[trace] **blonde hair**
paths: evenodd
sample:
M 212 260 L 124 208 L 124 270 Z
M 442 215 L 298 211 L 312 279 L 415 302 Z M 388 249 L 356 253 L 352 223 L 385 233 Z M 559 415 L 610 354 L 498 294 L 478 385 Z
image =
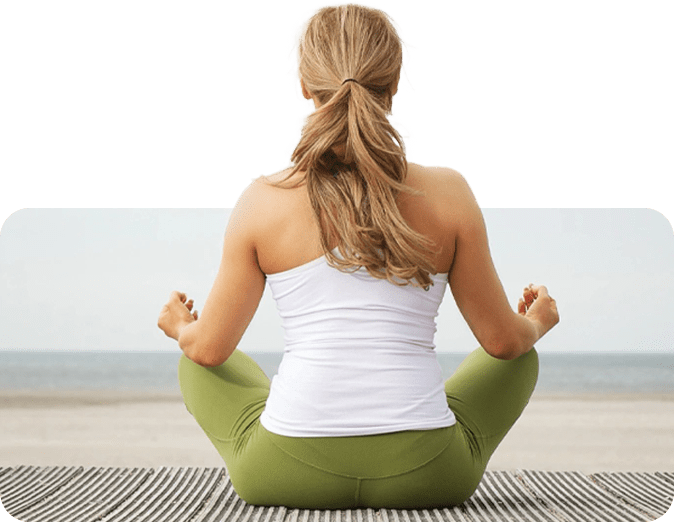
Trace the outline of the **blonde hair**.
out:
M 330 265 L 343 271 L 352 271 L 364 267 L 374 277 L 388 280 L 398 285 L 428 286 L 432 284 L 429 273 L 436 273 L 427 256 L 435 243 L 409 227 L 401 215 L 396 202 L 399 192 L 419 193 L 403 183 L 408 172 L 403 140 L 387 119 L 400 75 L 402 60 L 401 41 L 387 15 L 381 11 L 356 5 L 322 8 L 309 20 L 299 45 L 299 73 L 306 88 L 322 105 L 307 118 L 301 138 L 291 158 L 293 166 L 289 174 L 276 184 L 280 186 L 298 172 L 305 171 L 304 175 L 293 187 L 306 183 L 310 200 L 320 228 L 321 244 Z M 329 245 L 337 241 L 341 258 L 334 255 Z M 344 157 L 338 157 L 333 150 L 334 145 L 343 147 Z

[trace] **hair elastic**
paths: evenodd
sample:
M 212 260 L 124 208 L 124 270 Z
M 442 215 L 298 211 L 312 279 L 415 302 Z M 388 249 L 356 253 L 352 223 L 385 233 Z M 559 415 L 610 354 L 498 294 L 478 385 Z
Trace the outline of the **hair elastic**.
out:
M 350 78 L 346 79 L 342 82 L 342 85 L 347 82 L 352 81 L 358 83 L 359 83 L 356 79 Z

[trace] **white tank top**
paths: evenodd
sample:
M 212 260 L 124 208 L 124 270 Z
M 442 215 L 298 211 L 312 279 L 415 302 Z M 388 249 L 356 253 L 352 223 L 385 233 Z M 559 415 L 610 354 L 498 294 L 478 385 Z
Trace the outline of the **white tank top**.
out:
M 434 284 L 427 290 L 409 285 L 400 286 L 372 277 L 364 268 L 348 274 L 328 265 L 324 256 L 292 269 L 266 277 L 285 329 L 285 352 L 277 374 L 272 380 L 270 393 L 260 421 L 269 432 L 292 437 L 326 437 L 367 435 L 409 430 L 435 429 L 453 425 L 456 419 L 447 404 L 441 370 L 434 349 L 435 319 L 447 285 L 447 273 L 430 275 Z

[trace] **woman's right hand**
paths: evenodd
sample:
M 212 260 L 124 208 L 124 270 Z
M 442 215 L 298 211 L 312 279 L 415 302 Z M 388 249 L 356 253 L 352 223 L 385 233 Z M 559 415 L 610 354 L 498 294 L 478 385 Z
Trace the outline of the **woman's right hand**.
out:
M 549 295 L 546 287 L 542 285 L 535 285 L 531 284 L 523 290 L 523 297 L 519 299 L 518 306 L 518 313 L 536 324 L 540 338 L 551 329 L 559 322 L 559 314 L 557 308 L 556 301 Z

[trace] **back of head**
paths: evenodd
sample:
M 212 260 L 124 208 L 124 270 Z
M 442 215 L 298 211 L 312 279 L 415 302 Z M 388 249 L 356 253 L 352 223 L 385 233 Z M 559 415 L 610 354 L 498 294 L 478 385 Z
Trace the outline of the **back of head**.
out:
M 305 88 L 316 101 L 319 108 L 307 118 L 300 141 L 292 155 L 293 167 L 287 179 L 299 171 L 306 174 L 298 183 L 305 182 L 320 227 L 322 244 L 328 262 L 339 269 L 348 270 L 364 267 L 375 277 L 387 279 L 397 284 L 413 284 L 423 286 L 431 284 L 429 273 L 434 271 L 427 258 L 433 242 L 409 228 L 398 210 L 395 197 L 402 191 L 411 192 L 404 182 L 408 167 L 401 137 L 388 121 L 402 66 L 402 47 L 400 39 L 386 14 L 378 10 L 355 5 L 322 8 L 309 20 L 299 45 L 299 73 Z M 341 258 L 334 256 L 328 246 L 338 243 Z

